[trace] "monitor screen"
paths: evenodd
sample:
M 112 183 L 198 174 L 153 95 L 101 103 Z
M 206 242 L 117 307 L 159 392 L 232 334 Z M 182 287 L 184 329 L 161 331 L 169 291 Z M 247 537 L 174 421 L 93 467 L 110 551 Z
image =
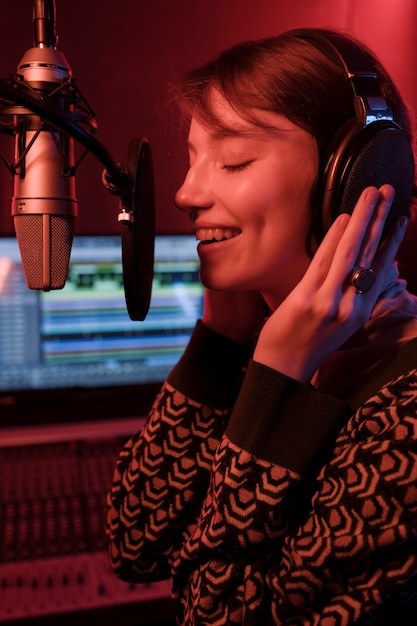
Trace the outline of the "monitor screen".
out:
M 12 237 L 0 237 L 0 394 L 20 393 L 33 390 L 92 389 L 162 382 L 184 350 L 197 318 L 201 316 L 203 291 L 199 279 L 199 265 L 194 235 L 156 235 L 154 273 L 150 309 L 144 321 L 132 321 L 127 312 L 123 286 L 120 236 L 75 236 L 72 247 L 70 266 L 65 288 L 46 292 L 29 290 L 25 283 L 17 241 Z

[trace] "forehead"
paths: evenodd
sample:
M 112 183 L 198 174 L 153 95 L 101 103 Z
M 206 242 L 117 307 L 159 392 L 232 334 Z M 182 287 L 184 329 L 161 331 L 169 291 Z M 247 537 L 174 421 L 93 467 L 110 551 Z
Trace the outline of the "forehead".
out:
M 208 104 L 212 119 L 208 120 L 197 114 L 192 117 L 190 127 L 190 137 L 202 130 L 214 140 L 220 140 L 225 138 L 234 137 L 261 139 L 272 139 L 279 134 L 300 130 L 300 128 L 284 116 L 273 112 L 256 109 L 246 110 L 239 110 L 228 102 L 225 97 L 216 90 L 212 90 L 208 97 Z

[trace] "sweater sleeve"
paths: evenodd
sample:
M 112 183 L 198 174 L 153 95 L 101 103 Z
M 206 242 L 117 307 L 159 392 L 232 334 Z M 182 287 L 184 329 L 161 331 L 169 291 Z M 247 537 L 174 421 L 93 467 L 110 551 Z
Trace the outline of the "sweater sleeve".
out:
M 168 382 L 176 389 L 188 397 L 202 404 L 219 408 L 231 408 L 236 400 L 242 380 L 242 371 L 250 357 L 251 351 L 248 347 L 237 343 L 211 330 L 200 321 L 198 321 L 190 341 L 183 355 L 168 377 Z
M 318 459 L 322 460 L 325 451 L 334 440 L 341 427 L 346 421 L 351 412 L 349 405 L 335 397 L 319 393 L 310 385 L 304 385 L 264 365 L 252 360 L 249 364 L 243 387 L 235 405 L 226 432 L 229 439 L 236 445 L 257 457 L 292 470 L 302 476 Z
M 208 485 L 214 453 L 222 436 L 241 382 L 242 370 L 248 359 L 248 350 L 198 323 L 185 353 L 170 375 L 154 403 L 144 428 L 127 442 L 116 463 L 112 486 L 107 498 L 106 528 L 111 564 L 116 574 L 124 580 L 145 581 L 169 578 L 172 561 L 183 542 L 195 526 Z

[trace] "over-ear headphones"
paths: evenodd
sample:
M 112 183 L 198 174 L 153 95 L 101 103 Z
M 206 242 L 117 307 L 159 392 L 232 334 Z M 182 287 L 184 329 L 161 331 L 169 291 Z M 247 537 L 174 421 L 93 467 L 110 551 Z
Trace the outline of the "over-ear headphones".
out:
M 414 156 L 410 142 L 394 116 L 390 103 L 382 92 L 380 80 L 374 61 L 367 51 L 354 40 L 342 34 L 319 29 L 296 29 L 293 34 L 309 41 L 337 63 L 344 71 L 348 86 L 352 91 L 353 104 L 356 116 L 349 120 L 338 130 L 325 153 L 321 177 L 318 187 L 317 206 L 322 208 L 323 235 L 340 212 L 351 214 L 360 195 L 364 188 L 371 185 L 378 187 L 387 183 L 392 184 L 397 192 L 385 228 L 402 215 L 408 215 L 414 183 Z

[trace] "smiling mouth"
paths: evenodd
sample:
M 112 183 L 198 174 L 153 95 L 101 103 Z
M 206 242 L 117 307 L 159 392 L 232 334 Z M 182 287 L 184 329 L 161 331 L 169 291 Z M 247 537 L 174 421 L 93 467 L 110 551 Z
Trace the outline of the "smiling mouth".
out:
M 241 231 L 239 229 L 229 228 L 201 228 L 196 230 L 196 239 L 202 243 L 207 244 L 228 240 L 233 238 L 240 234 Z

